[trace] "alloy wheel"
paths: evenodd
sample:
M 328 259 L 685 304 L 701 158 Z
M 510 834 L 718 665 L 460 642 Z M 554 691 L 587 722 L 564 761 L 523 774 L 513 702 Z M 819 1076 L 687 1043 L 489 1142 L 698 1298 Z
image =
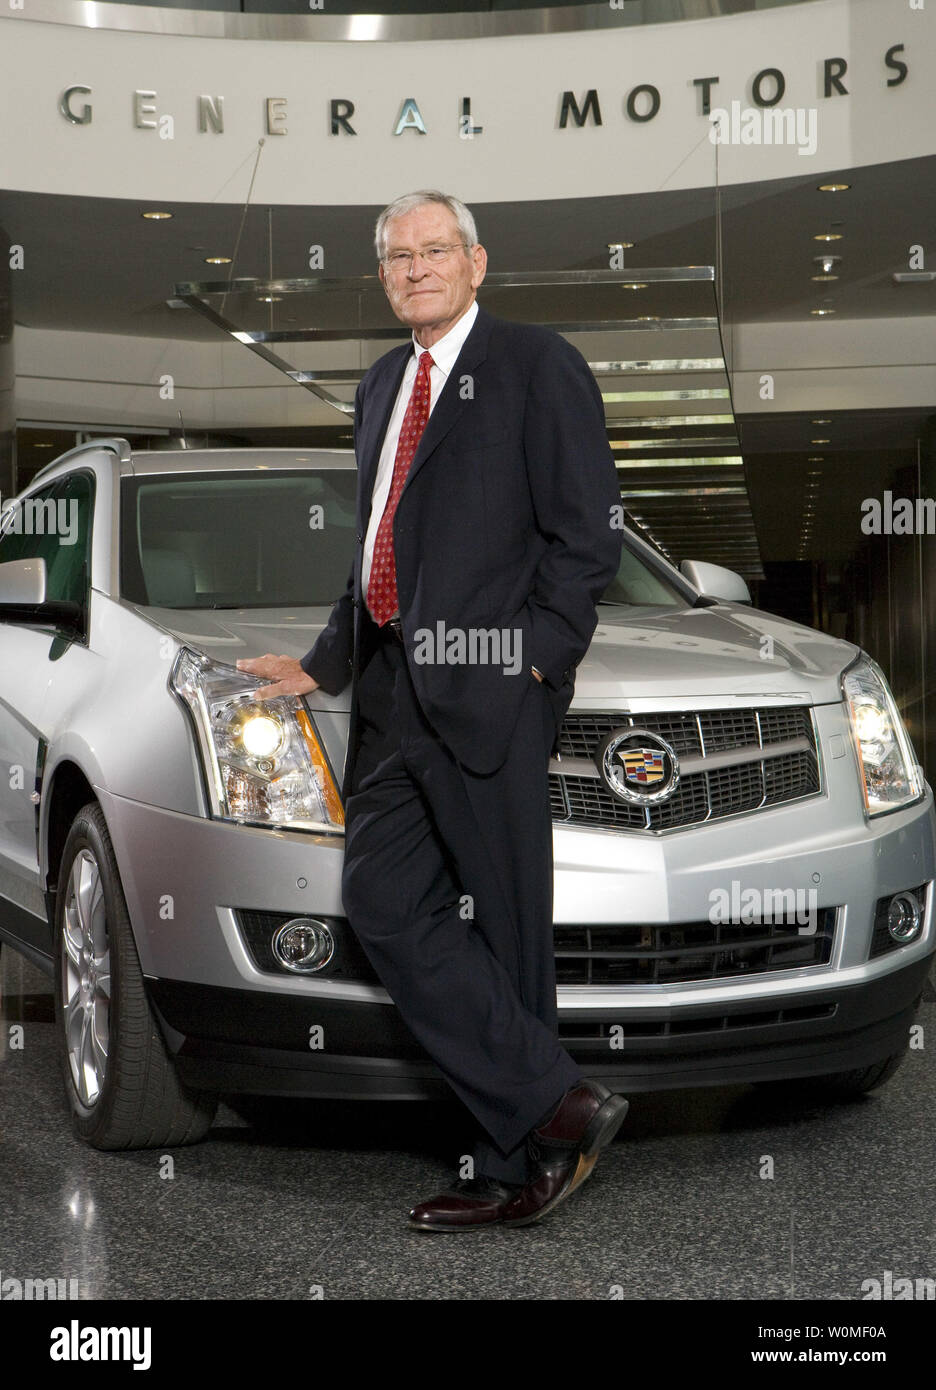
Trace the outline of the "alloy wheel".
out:
M 97 1102 L 105 1082 L 110 1040 L 111 966 L 103 885 L 98 863 L 88 848 L 81 848 L 76 855 L 70 870 L 64 907 L 61 946 L 62 953 L 62 1001 L 66 1051 L 77 1096 L 83 1105 L 90 1108 Z

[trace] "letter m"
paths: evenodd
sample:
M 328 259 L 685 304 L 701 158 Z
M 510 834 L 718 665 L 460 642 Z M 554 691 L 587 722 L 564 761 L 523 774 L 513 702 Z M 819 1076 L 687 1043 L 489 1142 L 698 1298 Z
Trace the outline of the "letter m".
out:
M 24 1298 L 36 1300 L 57 1299 L 57 1282 L 55 1278 L 44 1279 L 32 1279 L 26 1278 L 24 1282 Z
M 27 534 L 40 535 L 45 534 L 54 535 L 56 531 L 56 519 L 57 515 L 55 503 L 51 498 L 26 498 L 23 504 L 23 510 Z
M 559 128 L 563 129 L 567 127 L 570 112 L 576 126 L 583 127 L 591 112 L 595 125 L 602 126 L 602 121 L 596 89 L 589 89 L 586 94 L 583 109 L 579 108 L 574 92 L 568 91 L 563 92 L 559 123 Z
M 128 1360 L 132 1359 L 131 1334 L 129 1327 L 102 1327 L 100 1334 L 101 1360 Z
M 778 923 L 783 922 L 786 918 L 793 919 L 796 911 L 796 895 L 794 889 L 769 889 L 764 890 L 763 901 L 763 921 Z

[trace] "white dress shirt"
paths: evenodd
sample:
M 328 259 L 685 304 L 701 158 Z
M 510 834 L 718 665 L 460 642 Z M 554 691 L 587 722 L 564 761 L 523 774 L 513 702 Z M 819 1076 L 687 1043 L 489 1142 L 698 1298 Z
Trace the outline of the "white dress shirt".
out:
M 418 357 L 426 350 L 417 340 L 414 332 L 412 336 L 413 353 L 408 360 L 383 443 L 374 482 L 370 518 L 365 538 L 362 565 L 362 588 L 366 601 L 376 537 L 390 490 L 399 437 L 418 368 Z M 433 361 L 430 371 L 430 415 L 477 316 L 478 305 L 474 300 L 468 309 L 446 334 L 437 340 L 430 349 Z

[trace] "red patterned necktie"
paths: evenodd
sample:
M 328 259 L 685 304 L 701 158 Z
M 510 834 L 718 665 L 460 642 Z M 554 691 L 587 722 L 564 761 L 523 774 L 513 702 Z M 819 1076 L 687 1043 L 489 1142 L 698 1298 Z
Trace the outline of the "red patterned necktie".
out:
M 398 601 L 393 543 L 393 519 L 414 456 L 429 417 L 430 395 L 430 370 L 433 360 L 429 351 L 423 351 L 419 358 L 418 369 L 404 417 L 396 452 L 390 489 L 377 532 L 368 584 L 367 604 L 376 623 L 381 626 L 397 611 Z

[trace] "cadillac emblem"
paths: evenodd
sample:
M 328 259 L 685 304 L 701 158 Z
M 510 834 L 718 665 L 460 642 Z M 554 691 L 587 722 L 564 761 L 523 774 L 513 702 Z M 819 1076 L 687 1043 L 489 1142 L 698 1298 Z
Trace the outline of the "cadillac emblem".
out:
M 595 761 L 604 782 L 614 795 L 630 803 L 645 806 L 666 800 L 674 793 L 679 781 L 678 758 L 673 748 L 659 736 L 642 729 L 627 727 L 614 730 L 602 741 L 595 754 Z

